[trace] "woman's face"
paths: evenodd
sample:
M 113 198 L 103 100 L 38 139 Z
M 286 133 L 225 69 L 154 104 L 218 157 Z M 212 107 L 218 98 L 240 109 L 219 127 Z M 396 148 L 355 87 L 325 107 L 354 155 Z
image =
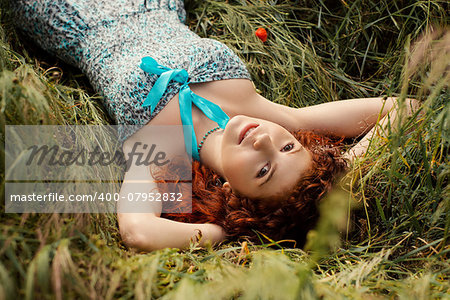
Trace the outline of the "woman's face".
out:
M 288 195 L 301 178 L 312 165 L 312 154 L 298 142 L 296 138 L 280 125 L 265 120 L 239 115 L 230 119 L 224 131 L 221 154 L 222 171 L 228 185 L 234 193 L 247 197 L 262 199 L 277 196 Z

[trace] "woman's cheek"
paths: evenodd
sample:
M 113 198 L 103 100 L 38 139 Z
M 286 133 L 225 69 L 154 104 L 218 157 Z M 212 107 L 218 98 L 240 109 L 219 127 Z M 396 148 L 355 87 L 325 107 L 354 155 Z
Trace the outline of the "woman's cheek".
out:
M 235 151 L 233 152 L 229 152 L 224 159 L 223 164 L 225 175 L 228 177 L 230 177 L 242 179 L 246 173 L 250 172 L 251 168 L 254 164 L 252 161 L 252 157 L 248 153 L 244 153 Z

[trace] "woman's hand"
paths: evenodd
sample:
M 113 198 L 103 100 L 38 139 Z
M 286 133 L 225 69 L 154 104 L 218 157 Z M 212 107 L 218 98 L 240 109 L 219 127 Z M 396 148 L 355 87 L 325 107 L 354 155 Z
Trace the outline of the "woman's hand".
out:
M 344 154 L 344 158 L 348 159 L 350 161 L 365 154 L 371 142 L 372 138 L 376 135 L 382 136 L 386 136 L 388 132 L 388 127 L 393 131 L 398 129 L 399 114 L 400 110 L 400 106 L 396 98 L 395 99 L 392 106 L 389 112 L 383 116 L 363 138 L 355 145 Z M 419 105 L 418 101 L 413 99 L 405 99 L 405 117 L 411 116 L 414 112 L 418 109 Z

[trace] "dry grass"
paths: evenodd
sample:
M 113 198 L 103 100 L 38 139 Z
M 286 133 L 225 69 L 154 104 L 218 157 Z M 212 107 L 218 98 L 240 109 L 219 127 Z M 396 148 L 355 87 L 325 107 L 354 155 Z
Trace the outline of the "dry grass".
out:
M 0 214 L 0 299 L 135 298 L 195 299 L 228 298 L 257 299 L 338 299 L 342 298 L 369 299 L 387 298 L 416 299 L 449 298 L 449 227 L 450 189 L 448 183 L 450 171 L 449 157 L 450 125 L 448 28 L 439 34 L 430 32 L 430 26 L 447 27 L 449 4 L 445 1 L 255 1 L 209 1 L 187 2 L 189 26 L 200 35 L 220 40 L 235 50 L 247 63 L 257 88 L 264 96 L 277 102 L 299 107 L 338 99 L 378 96 L 382 94 L 416 98 L 421 101 L 421 116 L 417 119 L 412 118 L 384 140 L 373 144 L 368 155 L 357 163 L 338 189 L 324 201 L 322 218 L 317 228 L 310 234 L 307 251 L 289 248 L 290 244 L 281 243 L 276 247 L 235 242 L 213 249 L 201 248 L 194 244 L 188 250 L 166 249 L 147 254 L 137 254 L 125 248 L 120 240 L 115 214 Z M 97 96 L 80 72 L 47 55 L 26 42 L 12 27 L 5 7 L 1 9 L 0 45 L 0 119 L 3 139 L 5 124 L 106 124 L 110 122 Z M 266 27 L 270 36 L 264 44 L 253 35 L 257 27 Z M 351 217 L 347 217 L 349 203 L 360 204 Z M 425 38 L 415 51 L 411 43 L 423 34 Z

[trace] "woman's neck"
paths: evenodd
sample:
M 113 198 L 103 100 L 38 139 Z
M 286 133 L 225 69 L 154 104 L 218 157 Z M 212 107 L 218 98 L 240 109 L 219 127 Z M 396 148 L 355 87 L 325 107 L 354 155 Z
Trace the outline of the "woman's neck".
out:
M 222 176 L 221 157 L 221 149 L 223 133 L 223 129 L 219 129 L 209 134 L 204 141 L 203 145 L 200 152 L 200 159 L 201 163 L 214 170 Z M 207 132 L 218 126 L 218 124 L 210 119 L 204 115 L 204 113 L 195 106 L 193 106 L 192 113 L 194 129 L 198 146 Z

